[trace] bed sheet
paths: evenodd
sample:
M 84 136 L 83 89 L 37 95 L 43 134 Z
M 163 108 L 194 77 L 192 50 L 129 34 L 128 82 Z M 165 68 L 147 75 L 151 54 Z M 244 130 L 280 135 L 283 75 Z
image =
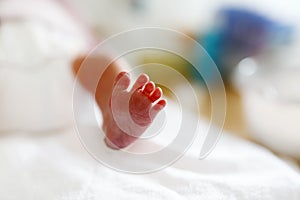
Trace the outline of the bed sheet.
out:
M 205 160 L 198 160 L 197 152 L 189 151 L 175 164 L 155 173 L 139 175 L 135 175 L 117 172 L 100 164 L 85 151 L 74 128 L 66 130 L 39 134 L 27 132 L 18 132 L 0 135 L 0 156 L 1 160 L 0 171 L 0 199 L 14 200 L 53 199 L 65 200 L 110 199 L 203 199 L 207 200 L 212 199 L 244 199 L 269 200 L 283 199 L 296 200 L 300 199 L 300 176 L 296 169 L 293 169 L 284 162 L 267 150 L 257 145 L 224 133 L 213 152 Z M 208 126 L 203 121 L 200 126 Z

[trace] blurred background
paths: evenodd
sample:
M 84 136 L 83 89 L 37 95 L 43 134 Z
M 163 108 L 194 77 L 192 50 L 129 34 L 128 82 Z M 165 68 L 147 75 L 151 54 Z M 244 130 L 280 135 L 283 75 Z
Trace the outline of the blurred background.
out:
M 179 0 L 154 0 L 150 1 L 132 0 L 103 0 L 99 1 L 89 0 L 85 1 L 77 0 L 72 2 L 75 7 L 80 10 L 97 35 L 104 38 L 125 30 L 141 27 L 161 27 L 173 29 L 184 33 L 196 40 L 202 45 L 217 65 L 225 84 L 227 95 L 227 112 L 225 124 L 225 130 L 261 144 L 268 147 L 277 153 L 300 159 L 300 101 L 300 28 L 300 3 L 295 0 L 284 1 L 258 0 L 247 0 L 243 1 L 233 0 L 204 1 L 194 0 L 185 1 Z M 201 71 L 201 75 L 184 59 L 166 52 L 150 51 L 150 50 L 133 54 L 126 59 L 131 60 L 132 66 L 145 62 L 155 62 L 168 65 L 178 70 L 196 85 L 199 85 L 199 94 L 201 98 L 201 114 L 210 120 L 210 97 L 205 88 L 206 84 L 202 77 L 213 83 L 215 78 L 205 57 L 199 55 L 184 41 L 178 41 L 182 48 L 194 55 L 198 63 L 197 69 Z M 171 84 L 176 84 L 176 80 L 170 80 Z
M 300 0 L 10 0 L 0 0 L 0 199 L 47 199 L 51 200 L 92 199 L 229 199 L 300 200 L 300 28 Z M 159 45 L 163 43 L 173 47 L 192 61 L 194 65 L 178 55 L 167 51 L 153 49 L 141 49 L 122 56 L 137 75 L 140 71 L 134 71 L 139 65 L 148 66 L 140 70 L 149 74 L 151 80 L 162 80 L 167 84 L 161 86 L 168 104 L 144 134 L 146 140 L 140 139 L 128 148 L 117 151 L 107 148 L 101 128 L 101 119 L 93 95 L 76 83 L 73 68 L 74 62 L 93 51 L 96 45 L 117 34 L 140 27 L 158 27 L 183 33 L 185 37 L 171 37 L 162 41 L 158 34 L 150 34 L 119 41 L 120 52 L 135 42 L 150 37 L 151 44 Z M 93 52 L 92 63 L 101 66 L 97 59 L 119 50 L 115 48 L 107 48 L 111 51 Z M 202 45 L 207 54 L 191 45 L 191 39 Z M 226 95 L 227 111 L 223 127 L 224 91 Z M 180 72 L 188 81 L 167 71 L 163 66 L 168 66 L 171 72 Z M 217 83 L 221 76 L 224 86 Z M 221 74 L 215 74 L 215 66 Z M 223 134 L 218 138 L 220 128 Z M 218 98 L 210 98 L 213 93 Z M 191 84 L 196 94 L 190 89 Z M 175 155 L 176 159 L 169 161 Z
M 46 59 L 56 66 L 70 66 L 72 59 L 103 39 L 126 30 L 141 27 L 160 27 L 173 29 L 183 33 L 199 42 L 211 57 L 219 69 L 225 84 L 227 95 L 227 112 L 225 124 L 225 130 L 263 145 L 269 148 L 276 153 L 300 160 L 300 23 L 300 3 L 296 0 L 279 1 L 265 0 L 214 0 L 210 1 L 190 0 L 186 1 L 182 0 L 77 0 L 51 1 L 65 9 L 51 13 L 51 7 L 39 7 L 39 3 L 30 0 L 28 4 L 33 10 L 37 10 L 44 21 L 31 20 L 31 26 L 23 20 L 15 21 L 17 17 L 29 15 L 19 1 L 8 1 L 2 0 L 0 6 L 0 44 L 1 76 L 0 85 L 2 96 L 6 96 L 2 102 L 0 118 L 5 131 L 16 128 L 16 124 L 21 123 L 17 129 L 44 129 L 63 126 L 67 123 L 65 119 L 71 118 L 62 109 L 72 109 L 66 104 L 62 105 L 57 96 L 68 99 L 68 95 L 62 90 L 61 85 L 66 86 L 65 79 L 71 80 L 70 75 L 62 76 L 58 72 L 67 73 L 67 68 L 52 70 L 50 74 L 55 75 L 55 80 L 45 74 L 50 72 L 37 70 Z M 184 41 L 178 41 L 178 45 L 195 57 L 198 64 L 195 68 L 201 71 L 201 75 L 184 59 L 166 52 L 150 51 L 144 51 L 125 57 L 131 65 L 154 62 L 168 65 L 184 74 L 199 90 L 201 113 L 205 118 L 210 119 L 210 98 L 206 88 L 205 79 L 211 83 L 215 82 L 215 77 L 207 60 Z M 39 111 L 32 114 L 36 119 L 22 124 L 28 111 L 37 106 L 46 113 L 53 113 L 41 116 Z M 82 41 L 82 35 L 93 34 L 93 39 Z M 57 34 L 55 23 L 65 30 L 63 34 Z M 25 108 L 19 105 L 19 98 L 30 107 Z M 64 11 L 72 14 L 73 20 L 65 16 Z M 15 120 L 17 115 L 18 121 L 12 123 L 6 122 L 9 118 Z M 74 23 L 82 27 L 81 31 L 76 31 Z M 62 60 L 63 56 L 70 58 L 65 64 Z M 16 90 L 16 84 L 20 84 L 21 92 Z M 31 91 L 23 92 L 25 87 L 30 87 Z M 170 84 L 177 84 L 175 80 L 170 79 Z M 12 79 L 6 74 L 15 74 Z M 23 73 L 31 72 L 29 77 Z M 15 83 L 17 73 L 19 82 Z M 10 107 L 17 107 L 13 112 Z M 7 68 L 8 64 L 15 67 Z M 14 102 L 9 99 L 18 99 Z M 33 94 L 28 98 L 29 92 Z M 86 45 L 88 40 L 91 45 Z M 44 86 L 48 88 L 46 93 Z

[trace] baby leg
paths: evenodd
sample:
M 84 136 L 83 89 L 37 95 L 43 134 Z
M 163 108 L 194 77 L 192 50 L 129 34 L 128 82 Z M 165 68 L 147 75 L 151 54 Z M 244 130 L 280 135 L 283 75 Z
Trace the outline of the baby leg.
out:
M 103 125 L 102 127 L 106 135 L 105 141 L 108 146 L 115 149 L 123 148 L 129 145 L 137 139 L 151 124 L 157 113 L 163 109 L 166 104 L 166 100 L 162 99 L 162 90 L 149 80 L 148 76 L 144 74 L 140 75 L 130 90 L 128 88 L 131 81 L 128 72 L 123 72 L 122 63 L 118 62 L 113 62 L 106 70 L 102 63 L 107 63 L 108 56 L 99 56 L 94 58 L 87 58 L 89 59 L 87 63 L 88 70 L 85 70 L 85 74 L 77 74 L 84 58 L 78 58 L 74 63 L 73 68 L 84 87 L 91 91 L 92 89 L 89 81 L 97 76 L 98 78 L 102 73 L 102 76 L 98 84 L 95 96 L 95 98 L 101 110 L 103 118 Z

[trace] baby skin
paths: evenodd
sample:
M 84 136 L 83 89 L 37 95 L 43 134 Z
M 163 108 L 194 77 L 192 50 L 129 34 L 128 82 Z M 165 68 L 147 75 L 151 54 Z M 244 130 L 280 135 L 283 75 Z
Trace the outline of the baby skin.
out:
M 105 64 L 108 58 L 107 56 L 96 56 L 98 57 L 86 59 L 84 66 L 89 68 L 78 74 L 81 65 L 84 60 L 84 57 L 78 58 L 74 61 L 73 68 L 75 73 L 82 84 L 86 89 L 91 91 L 91 76 L 97 76 L 102 75 L 97 87 L 95 97 L 97 103 L 102 113 L 103 119 L 102 129 L 106 135 L 105 142 L 107 146 L 113 149 L 118 149 L 125 148 L 139 138 L 151 124 L 156 116 L 166 105 L 166 100 L 161 98 L 163 94 L 161 88 L 155 86 L 153 82 L 149 81 L 149 77 L 145 74 L 141 74 L 130 89 L 129 87 L 131 80 L 129 73 L 125 72 L 122 67 L 122 63 L 118 61 L 111 63 L 105 70 L 104 62 Z

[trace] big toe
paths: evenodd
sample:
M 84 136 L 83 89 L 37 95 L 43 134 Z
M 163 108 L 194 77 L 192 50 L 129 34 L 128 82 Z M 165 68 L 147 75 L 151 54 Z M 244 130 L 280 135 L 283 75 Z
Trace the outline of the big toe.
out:
M 129 73 L 125 72 L 120 72 L 117 76 L 115 80 L 115 89 L 120 90 L 125 90 L 129 87 L 130 83 L 130 78 Z
M 149 78 L 146 74 L 141 74 L 136 81 L 133 86 L 131 90 L 131 92 L 134 92 L 138 89 L 144 87 L 147 82 L 148 84 Z

